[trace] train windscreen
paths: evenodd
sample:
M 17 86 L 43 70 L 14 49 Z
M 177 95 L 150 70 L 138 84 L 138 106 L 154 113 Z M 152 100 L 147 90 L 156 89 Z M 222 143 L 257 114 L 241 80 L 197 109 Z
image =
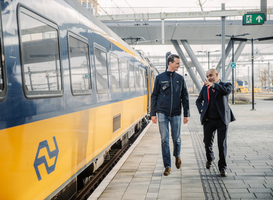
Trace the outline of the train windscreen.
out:
M 239 86 L 243 86 L 243 81 L 237 81 L 237 83 Z

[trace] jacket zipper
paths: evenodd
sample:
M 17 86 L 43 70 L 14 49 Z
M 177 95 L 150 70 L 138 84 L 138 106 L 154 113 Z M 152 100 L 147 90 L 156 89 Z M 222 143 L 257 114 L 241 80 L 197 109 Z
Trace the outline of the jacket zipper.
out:
M 170 79 L 171 85 L 171 103 L 170 116 L 169 114 L 170 118 L 172 113 L 173 99 L 173 92 L 172 79 L 172 73 L 170 73 L 170 77 L 171 81 Z

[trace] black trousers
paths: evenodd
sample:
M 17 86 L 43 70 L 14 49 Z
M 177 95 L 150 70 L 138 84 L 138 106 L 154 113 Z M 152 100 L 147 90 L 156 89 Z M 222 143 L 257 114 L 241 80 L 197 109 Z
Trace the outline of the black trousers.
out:
M 226 160 L 227 152 L 227 137 L 228 125 L 227 125 L 223 122 L 221 118 L 216 118 L 218 119 L 210 119 L 203 125 L 204 135 L 204 141 L 206 153 L 207 160 L 210 161 L 214 159 L 213 145 L 215 133 L 217 129 L 217 139 L 218 143 L 219 157 L 218 166 L 219 170 L 223 169 L 226 170 L 227 166 Z

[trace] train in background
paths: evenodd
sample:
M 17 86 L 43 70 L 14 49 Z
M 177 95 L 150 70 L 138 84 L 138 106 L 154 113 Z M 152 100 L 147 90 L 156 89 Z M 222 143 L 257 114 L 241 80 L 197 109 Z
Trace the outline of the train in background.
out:
M 249 86 L 248 81 L 237 80 L 236 83 L 236 92 L 239 93 L 247 93 L 252 92 L 252 88 L 250 87 Z M 262 92 L 262 88 L 256 87 L 254 89 L 254 93 L 258 93 Z
M 236 92 L 248 92 L 248 81 L 238 80 L 236 80 Z
M 80 188 L 84 179 L 97 169 L 104 161 L 105 156 L 114 144 L 123 144 L 149 116 L 150 97 L 153 87 L 153 80 L 158 72 L 137 52 L 128 45 L 84 8 L 78 2 L 73 0 L 35 1 L 23 0 L 2 1 L 1 5 L 0 43 L 1 56 L 0 75 L 0 155 L 0 199 L 18 200 L 23 199 L 65 199 L 73 199 Z

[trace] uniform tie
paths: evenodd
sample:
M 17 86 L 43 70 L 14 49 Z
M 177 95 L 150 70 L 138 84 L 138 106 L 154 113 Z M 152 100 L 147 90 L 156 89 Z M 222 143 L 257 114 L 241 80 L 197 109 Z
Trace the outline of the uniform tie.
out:
M 207 86 L 207 90 L 208 98 L 208 102 L 210 102 L 210 101 L 209 88 L 211 87 Z M 213 90 L 212 88 L 213 94 L 215 92 L 214 88 Z
M 208 85 L 207 87 L 207 91 L 208 99 L 208 104 L 210 101 L 209 88 L 209 87 Z

